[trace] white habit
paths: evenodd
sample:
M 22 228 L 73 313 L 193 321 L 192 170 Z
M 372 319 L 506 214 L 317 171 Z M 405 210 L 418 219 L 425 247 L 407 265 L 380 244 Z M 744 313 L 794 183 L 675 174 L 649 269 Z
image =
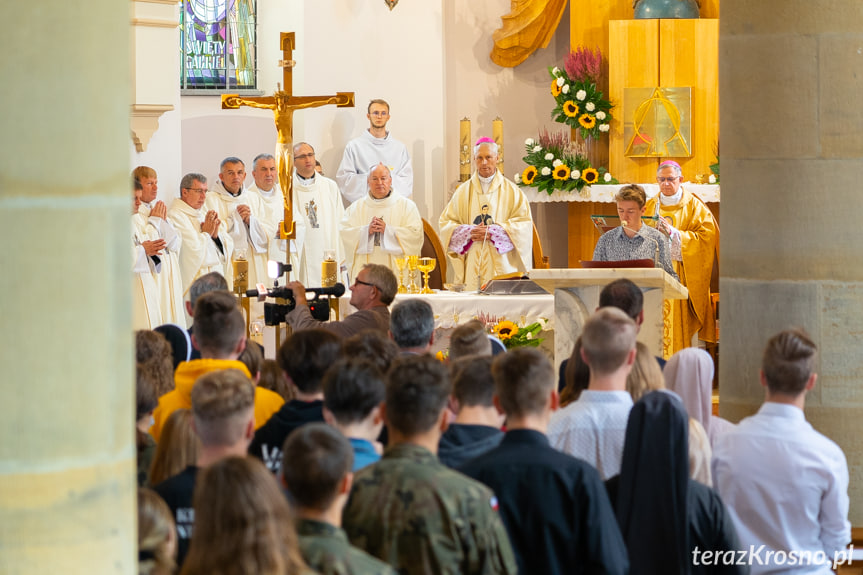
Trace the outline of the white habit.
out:
M 210 234 L 201 231 L 201 225 L 208 211 L 206 207 L 196 210 L 180 198 L 175 198 L 168 211 L 168 219 L 182 238 L 182 245 L 179 258 L 184 297 L 194 280 L 203 275 L 215 271 L 225 275 L 227 266 L 230 270 L 230 261 L 225 254 L 231 253 L 232 241 L 229 235 L 220 230 L 219 236 L 223 249 L 219 248 Z
M 142 242 L 150 239 L 145 234 L 143 229 L 146 225 L 144 218 L 139 214 L 133 214 L 132 219 L 133 245 L 133 281 L 132 326 L 134 330 L 150 330 L 162 324 L 159 293 L 155 278 L 155 270 L 150 257 L 146 255 Z
M 335 250 L 337 264 L 342 265 L 345 259 L 344 250 L 339 233 L 339 227 L 345 212 L 337 184 L 332 180 L 317 174 L 307 181 L 294 172 L 293 189 L 294 194 L 293 207 L 297 231 L 296 245 L 297 253 L 296 264 L 294 268 L 295 276 L 304 286 L 320 286 L 322 277 L 322 264 L 325 250 Z
M 350 280 L 354 279 L 365 263 L 383 264 L 398 274 L 393 257 L 419 255 L 423 242 L 423 224 L 417 208 L 413 201 L 391 192 L 389 196 L 383 199 L 376 199 L 367 193 L 365 197 L 349 206 L 345 212 L 340 227 L 345 256 L 350 274 Z M 370 234 L 369 227 L 373 216 L 383 219 L 386 225 L 384 233 Z
M 206 210 L 216 210 L 222 223 L 221 227 L 232 237 L 233 249 L 229 254 L 227 268 L 225 276 L 228 281 L 229 289 L 233 289 L 233 277 L 231 261 L 244 255 L 249 264 L 249 273 L 248 284 L 251 289 L 256 283 L 268 283 L 267 268 L 269 241 L 275 235 L 276 229 L 264 216 L 266 211 L 259 194 L 251 194 L 243 187 L 235 197 L 222 186 L 221 181 L 217 181 L 206 197 L 205 206 Z M 251 210 L 248 226 L 244 223 L 237 210 L 238 205 L 246 204 Z
M 172 225 L 167 220 L 150 215 L 152 206 L 142 202 L 138 215 L 146 219 L 143 229 L 147 240 L 163 239 L 166 243 L 166 247 L 159 257 L 160 263 L 156 268 L 156 282 L 159 290 L 163 323 L 174 323 L 182 326 L 186 326 L 186 314 L 183 301 L 183 285 L 180 271 L 179 256 L 181 248 L 181 238 Z
M 454 273 L 453 283 L 464 283 L 469 290 L 478 288 L 478 275 L 483 283 L 495 276 L 516 272 L 524 272 L 532 268 L 532 254 L 533 224 L 529 204 L 525 196 L 515 184 L 496 171 L 494 175 L 484 180 L 475 172 L 471 178 L 459 186 L 439 219 L 441 239 Z M 481 208 L 488 204 L 489 227 L 487 240 L 474 242 L 469 239 L 470 231 L 483 216 Z
M 345 149 L 344 154 L 336 175 L 336 181 L 343 197 L 347 203 L 351 204 L 366 196 L 368 191 L 367 179 L 370 168 L 382 163 L 389 168 L 392 178 L 392 188 L 398 194 L 409 199 L 412 195 L 413 178 L 411 161 L 405 145 L 392 137 L 388 131 L 385 138 L 375 138 L 368 130 L 364 130 L 360 136 L 349 141 Z
M 263 191 L 253 184 L 247 190 L 247 194 L 257 194 L 265 212 L 260 217 L 265 228 L 274 230 L 273 236 L 270 238 L 267 259 L 287 264 L 287 248 L 288 240 L 279 239 L 279 233 L 280 225 L 284 218 L 284 195 L 277 182 L 270 191 Z M 295 241 L 291 239 L 291 264 L 296 270 Z M 266 275 L 264 280 L 258 280 L 269 286 L 273 286 L 273 280 Z M 301 221 L 299 225 L 295 224 L 296 233 L 301 234 Z M 284 286 L 284 278 L 280 278 L 280 283 Z M 291 280 L 296 277 L 292 273 Z M 296 219 L 296 210 L 294 214 Z

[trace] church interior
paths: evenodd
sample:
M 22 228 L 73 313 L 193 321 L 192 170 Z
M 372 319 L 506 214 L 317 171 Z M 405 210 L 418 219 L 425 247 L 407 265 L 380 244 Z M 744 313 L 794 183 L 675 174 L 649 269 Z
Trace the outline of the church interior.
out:
M 637 20 L 630 1 L 548 0 L 400 0 L 238 0 L 254 9 L 254 41 L 243 54 L 254 70 L 241 91 L 194 84 L 184 67 L 218 57 L 218 46 L 183 46 L 180 19 L 185 4 L 176 0 L 92 0 L 84 10 L 58 0 L 10 6 L 14 21 L 27 23 L 4 34 L 2 99 L 7 108 L 0 126 L 0 228 L 6 240 L 3 275 L 0 428 L 8 439 L 0 449 L 0 524 L 0 542 L 9 572 L 47 572 L 63 565 L 101 565 L 96 571 L 133 572 L 134 532 L 133 439 L 129 431 L 133 373 L 128 290 L 128 181 L 131 168 L 144 164 L 158 170 L 159 198 L 167 203 L 178 196 L 182 175 L 197 171 L 216 181 L 221 159 L 233 155 L 246 161 L 277 148 L 272 112 L 252 108 L 222 109 L 221 93 L 266 96 L 285 88 L 280 33 L 295 32 L 290 90 L 297 96 L 354 92 L 355 107 L 324 106 L 295 112 L 292 139 L 313 144 L 325 175 L 334 177 L 347 142 L 366 128 L 366 104 L 377 97 L 390 104 L 389 130 L 408 147 L 413 167 L 413 202 L 433 229 L 460 181 L 462 141 L 494 136 L 501 146 L 502 173 L 510 180 L 523 177 L 525 142 L 546 131 L 576 138 L 576 130 L 554 120 L 550 72 L 579 47 L 598 48 L 607 62 L 599 83 L 622 113 L 625 89 L 681 85 L 691 89 L 690 151 L 677 157 L 685 184 L 698 189 L 722 229 L 710 275 L 710 301 L 716 324 L 705 345 L 717 362 L 718 414 L 734 422 L 757 411 L 764 397 L 757 375 L 765 340 L 780 329 L 802 325 L 819 345 L 818 384 L 806 401 L 806 420 L 842 447 L 848 462 L 854 542 L 863 537 L 863 448 L 857 438 L 863 418 L 863 334 L 863 272 L 854 263 L 863 232 L 857 222 L 863 164 L 863 112 L 855 104 L 863 79 L 863 11 L 855 0 L 818 3 L 790 0 L 700 0 L 698 20 Z M 612 194 L 599 185 L 585 193 L 529 191 L 537 244 L 550 269 L 579 268 L 601 236 L 590 216 L 616 214 Z M 624 122 L 612 122 L 610 134 L 587 143 L 592 165 L 605 168 L 618 183 L 655 184 L 655 170 L 668 156 L 628 156 Z M 725 169 L 719 184 L 719 132 Z M 37 268 L 53 272 L 36 280 Z M 531 23 L 515 31 L 513 21 Z

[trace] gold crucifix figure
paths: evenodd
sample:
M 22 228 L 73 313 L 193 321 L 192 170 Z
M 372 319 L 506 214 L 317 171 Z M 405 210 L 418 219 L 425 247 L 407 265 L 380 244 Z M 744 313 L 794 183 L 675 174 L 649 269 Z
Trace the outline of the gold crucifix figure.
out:
M 272 97 L 244 97 L 228 94 L 222 95 L 222 109 L 237 109 L 242 106 L 273 110 L 278 135 L 277 150 L 277 166 L 280 186 L 284 196 L 284 219 L 280 227 L 280 238 L 285 239 L 295 239 L 295 232 L 293 221 L 292 189 L 293 152 L 292 147 L 292 117 L 295 110 L 331 105 L 342 107 L 354 107 L 354 92 L 338 92 L 333 96 L 314 96 L 296 97 L 292 95 L 292 67 L 297 63 L 291 58 L 295 43 L 295 32 L 283 32 L 280 36 L 280 43 L 283 54 L 280 64 L 283 68 L 283 90 L 280 85 Z

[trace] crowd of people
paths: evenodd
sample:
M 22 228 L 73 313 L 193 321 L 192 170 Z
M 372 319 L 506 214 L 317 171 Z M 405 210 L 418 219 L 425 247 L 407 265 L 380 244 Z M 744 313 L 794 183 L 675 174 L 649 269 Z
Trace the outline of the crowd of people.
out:
M 765 573 L 785 571 L 826 574 L 850 541 L 847 463 L 841 449 L 806 423 L 803 410 L 806 395 L 815 385 L 816 346 L 805 332 L 796 328 L 775 334 L 764 348 L 761 377 L 766 399 L 759 412 L 735 425 L 712 414 L 712 360 L 704 351 L 690 348 L 672 357 L 664 367 L 636 339 L 641 311 L 641 289 L 626 279 L 604 287 L 601 306 L 588 320 L 559 381 L 544 352 L 524 347 L 493 355 L 486 327 L 474 320 L 452 332 L 448 364 L 429 354 L 435 340 L 433 310 L 422 298 L 395 303 L 383 321 L 346 333 L 337 322 L 318 322 L 295 330 L 277 352 L 277 382 L 263 383 L 263 356 L 247 339 L 237 298 L 211 277 L 197 279 L 191 341 L 201 357 L 191 360 L 184 339 L 150 331 L 137 332 L 137 425 L 139 441 L 139 555 L 142 573 L 410 573 Z M 395 277 L 387 267 L 368 263 L 351 289 L 391 293 Z M 376 283 L 389 273 L 389 287 Z
M 248 286 L 272 285 L 267 263 L 272 260 L 291 263 L 294 292 L 322 282 L 321 262 L 332 259 L 340 279 L 357 277 L 365 264 L 379 264 L 396 271 L 396 258 L 420 254 L 424 241 L 424 226 L 417 205 L 411 200 L 413 181 L 411 162 L 406 147 L 388 132 L 389 103 L 375 99 L 368 106 L 369 128 L 347 144 L 335 181 L 323 176 L 313 145 L 301 141 L 285 152 L 292 157 L 278 158 L 264 152 L 251 162 L 252 185 L 246 186 L 246 163 L 238 157 L 226 157 L 220 164 L 217 181 L 211 183 L 203 173 L 186 173 L 169 207 L 158 199 L 158 178 L 155 169 L 142 165 L 133 170 L 134 196 L 133 213 L 134 328 L 151 329 L 163 324 L 187 325 L 192 319 L 182 303 L 196 278 L 218 271 L 232 287 L 237 272 Z M 454 274 L 453 282 L 471 287 L 499 275 L 525 271 L 531 268 L 533 228 L 528 202 L 519 188 L 497 171 L 498 145 L 489 138 L 481 138 L 473 149 L 478 169 L 473 178 L 459 187 L 440 218 L 441 231 Z M 279 185 L 278 160 L 293 168 L 291 184 L 292 222 L 284 226 L 285 191 Z

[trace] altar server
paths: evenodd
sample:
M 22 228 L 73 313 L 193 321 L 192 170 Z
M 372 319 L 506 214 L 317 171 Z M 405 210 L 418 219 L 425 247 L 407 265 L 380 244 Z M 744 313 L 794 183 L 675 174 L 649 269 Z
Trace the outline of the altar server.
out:
M 371 126 L 358 137 L 349 141 L 345 149 L 344 154 L 336 175 L 336 180 L 346 203 L 351 204 L 366 196 L 366 182 L 370 166 L 382 163 L 388 167 L 392 174 L 394 191 L 399 195 L 410 198 L 412 194 L 413 175 L 410 157 L 404 144 L 394 139 L 386 128 L 390 115 L 389 103 L 381 99 L 375 99 L 370 102 L 366 112 Z
M 152 258 L 163 251 L 165 244 L 164 240 L 158 239 L 152 240 L 146 237 L 143 230 L 146 223 L 138 211 L 141 205 L 142 189 L 141 183 L 135 178 L 134 183 L 133 210 L 132 215 L 133 249 L 133 330 L 147 330 L 152 329 L 162 323 L 159 293 L 154 277 Z

